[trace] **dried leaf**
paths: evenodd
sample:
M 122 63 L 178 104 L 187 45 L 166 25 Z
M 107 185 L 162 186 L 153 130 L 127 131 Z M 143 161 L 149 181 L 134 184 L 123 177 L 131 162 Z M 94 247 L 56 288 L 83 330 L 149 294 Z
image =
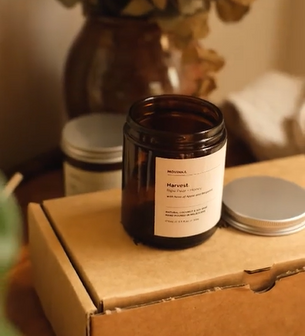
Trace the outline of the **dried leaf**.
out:
M 182 63 L 185 64 L 191 64 L 197 62 L 199 62 L 200 58 L 200 56 L 199 47 L 196 45 L 192 45 L 189 47 L 184 49 L 182 55 Z
M 151 0 L 151 1 L 158 9 L 163 10 L 166 8 L 167 4 L 167 0 Z
M 215 81 L 212 74 L 218 71 L 223 67 L 224 63 L 224 59 L 220 56 L 213 50 L 204 49 L 198 42 L 191 42 L 187 47 L 182 50 L 182 56 L 181 65 L 182 73 L 181 90 L 183 94 L 199 96 L 205 97 L 216 88 Z
M 216 53 L 215 51 L 211 49 L 207 49 L 199 48 L 199 55 L 202 65 L 206 70 L 216 72 L 218 71 L 224 66 L 225 62 L 224 58 Z
M 217 86 L 214 78 L 210 76 L 206 76 L 202 81 L 198 81 L 198 91 L 196 92 L 196 96 L 204 98 L 205 97 L 206 97 L 213 91 L 217 88 Z
M 217 12 L 219 16 L 223 21 L 228 22 L 233 22 L 238 21 L 249 11 L 250 7 L 248 6 L 241 5 L 237 3 L 232 0 L 217 0 L 216 2 L 216 6 Z
M 161 17 L 158 17 L 153 20 L 159 25 L 163 32 L 168 33 L 173 33 L 182 22 L 184 20 L 180 17 L 172 18 L 169 19 Z
M 197 12 L 198 11 L 204 11 L 208 10 L 208 6 L 207 5 L 211 2 L 208 0 L 177 0 L 179 11 L 182 15 L 191 15 Z
M 156 19 L 156 21 L 164 32 L 173 33 L 182 38 L 200 39 L 206 37 L 209 31 L 207 22 L 208 18 L 208 12 L 199 12 L 193 15 L 185 17 L 181 16 L 174 18 L 167 19 L 161 18 Z
M 209 32 L 208 23 L 208 12 L 199 12 L 191 16 L 180 16 L 179 18 L 168 20 L 157 20 L 162 30 L 173 34 L 173 42 L 177 48 L 182 49 L 186 47 L 192 40 L 196 40 L 201 39 L 207 36 Z
M 225 62 L 223 57 L 217 54 L 214 50 L 202 48 L 199 44 L 191 45 L 183 50 L 182 57 L 182 64 L 190 64 L 199 63 L 200 65 L 198 71 L 203 75 L 209 72 L 217 72 L 223 67 Z
M 249 6 L 255 1 L 257 0 L 231 0 L 232 2 L 245 6 Z
M 146 0 L 131 0 L 127 6 L 123 9 L 122 13 L 123 15 L 136 16 L 141 16 L 147 14 L 153 10 L 154 8 L 152 4 L 151 4 Z
M 185 24 L 190 27 L 189 28 L 191 32 L 193 39 L 200 39 L 204 38 L 208 35 L 209 31 L 208 22 L 208 13 L 206 12 L 199 12 L 185 19 Z M 181 30 L 183 30 L 183 27 L 180 27 Z

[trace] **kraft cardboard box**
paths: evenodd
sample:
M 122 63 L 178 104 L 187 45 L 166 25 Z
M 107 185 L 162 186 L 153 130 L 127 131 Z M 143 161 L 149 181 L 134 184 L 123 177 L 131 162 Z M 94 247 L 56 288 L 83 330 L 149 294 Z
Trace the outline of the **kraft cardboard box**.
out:
M 281 336 L 303 335 L 305 328 L 305 231 L 282 237 L 264 237 L 247 234 L 231 228 L 219 228 L 211 239 L 199 246 L 182 251 L 163 251 L 135 244 L 124 231 L 120 223 L 120 190 L 107 191 L 46 201 L 41 204 L 29 205 L 30 247 L 36 289 L 46 314 L 57 336 L 167 336 L 171 335 L 180 336 L 249 336 L 274 335 Z M 305 187 L 305 155 L 228 169 L 225 175 L 225 184 L 239 177 L 258 175 L 270 175 L 284 178 Z

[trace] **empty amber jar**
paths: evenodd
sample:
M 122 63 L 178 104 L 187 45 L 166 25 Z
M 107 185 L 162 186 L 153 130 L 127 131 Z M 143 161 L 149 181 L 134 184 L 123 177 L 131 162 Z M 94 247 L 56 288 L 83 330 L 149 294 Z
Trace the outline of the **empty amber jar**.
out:
M 200 244 L 214 233 L 221 214 L 222 195 L 226 147 L 226 132 L 222 113 L 216 106 L 207 101 L 193 97 L 178 95 L 162 95 L 148 98 L 137 102 L 130 109 L 124 128 L 123 162 L 122 203 L 122 223 L 125 229 L 136 241 L 161 248 L 178 249 L 190 247 Z

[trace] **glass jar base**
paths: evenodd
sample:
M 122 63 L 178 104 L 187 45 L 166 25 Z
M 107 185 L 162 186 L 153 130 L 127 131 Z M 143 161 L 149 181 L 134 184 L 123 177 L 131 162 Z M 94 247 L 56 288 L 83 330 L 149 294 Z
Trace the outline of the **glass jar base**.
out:
M 144 236 L 140 237 L 140 236 L 129 231 L 127 227 L 123 225 L 124 228 L 128 235 L 133 238 L 135 244 L 142 244 L 151 247 L 166 250 L 179 250 L 194 247 L 201 244 L 207 240 L 217 231 L 218 225 L 215 226 L 209 230 L 203 233 L 193 236 L 189 237 L 177 238 L 172 238 L 156 236 L 148 236 L 144 237 Z

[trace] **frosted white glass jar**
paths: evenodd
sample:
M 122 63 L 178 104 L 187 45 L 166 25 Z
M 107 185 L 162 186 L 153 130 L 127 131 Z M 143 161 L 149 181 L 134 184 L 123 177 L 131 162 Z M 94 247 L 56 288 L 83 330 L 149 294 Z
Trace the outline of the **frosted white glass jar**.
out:
M 116 115 L 108 113 L 95 113 L 82 116 L 69 121 L 65 126 L 62 133 L 61 147 L 65 157 L 63 166 L 64 170 L 65 195 L 67 196 L 117 188 L 121 188 L 122 164 L 122 159 L 123 125 L 126 118 L 122 115 Z

